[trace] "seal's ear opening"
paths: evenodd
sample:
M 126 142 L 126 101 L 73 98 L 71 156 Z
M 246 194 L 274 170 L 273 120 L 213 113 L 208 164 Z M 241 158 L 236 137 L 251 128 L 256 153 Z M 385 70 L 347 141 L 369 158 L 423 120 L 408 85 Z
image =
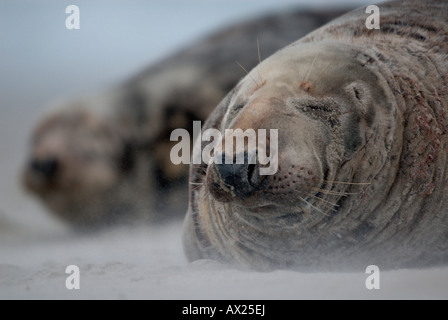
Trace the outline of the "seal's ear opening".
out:
M 371 93 L 368 87 L 365 83 L 360 81 L 356 81 L 349 84 L 345 87 L 345 93 L 347 94 L 350 101 L 352 105 L 352 109 L 361 115 L 362 118 L 373 116 L 369 112 L 372 100 Z

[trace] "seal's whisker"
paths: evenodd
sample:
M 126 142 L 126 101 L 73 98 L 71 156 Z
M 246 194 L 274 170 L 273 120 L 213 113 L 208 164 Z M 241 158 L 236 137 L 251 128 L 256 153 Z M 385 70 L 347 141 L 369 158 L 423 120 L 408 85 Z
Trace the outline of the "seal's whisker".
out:
M 261 56 L 260 51 L 259 40 L 257 36 L 257 47 L 258 55 L 259 65 L 261 69 Z M 263 82 L 264 82 L 262 77 L 260 73 L 260 69 L 259 71 L 257 67 L 257 71 L 260 78 L 263 84 Z
M 322 68 L 320 72 L 314 76 L 316 79 L 319 79 L 320 75 L 325 71 L 329 69 L 327 68 L 330 67 L 332 63 L 331 62 L 329 63 L 323 68 Z
M 277 97 L 273 97 L 272 100 L 275 100 L 281 103 L 285 103 L 285 101 Z
M 266 81 L 264 80 L 263 79 L 262 75 L 260 75 L 264 72 L 261 70 L 261 74 L 259 68 L 261 69 L 261 58 L 260 49 L 259 40 L 257 36 L 257 45 L 258 57 L 259 63 L 256 69 L 261 81 L 261 85 L 264 85 Z
M 305 83 L 307 82 L 310 75 L 315 62 L 317 57 L 319 53 L 316 53 L 316 54 L 310 67 L 303 81 L 301 82 Z
M 259 39 L 257 36 L 257 46 L 258 54 L 259 64 L 261 64 L 261 57 L 260 50 Z
M 324 202 L 324 206 L 326 204 L 332 206 L 330 209 L 333 209 L 335 207 L 340 207 L 340 205 L 336 204 L 326 200 L 313 195 L 309 195 L 313 198 L 321 201 Z
M 196 190 L 203 186 L 205 184 L 202 182 L 203 183 L 199 182 L 195 182 L 189 181 L 189 184 L 192 185 L 197 186 L 191 189 L 194 190 Z
M 300 199 L 311 207 L 315 209 L 319 212 L 326 216 L 330 216 L 328 214 L 322 211 L 322 210 L 315 206 L 305 199 L 304 199 L 301 197 L 299 197 Z
M 359 193 L 354 193 L 340 192 L 330 191 L 332 190 L 327 190 L 319 188 L 311 188 L 314 190 L 325 194 L 341 196 L 353 195 L 357 195 Z
M 358 183 L 348 182 L 338 181 L 334 181 L 322 180 L 322 182 L 329 183 L 337 184 L 354 185 L 369 185 L 372 183 Z
M 239 65 L 246 73 L 252 80 L 256 85 L 257 87 L 261 87 L 260 83 L 259 85 L 258 83 L 250 74 L 244 66 L 243 66 L 237 61 L 235 61 L 237 65 Z
M 208 188 L 207 189 L 206 187 L 205 192 L 204 191 L 202 197 L 201 201 L 206 201 L 207 198 L 210 194 Z
M 304 207 L 305 206 L 300 206 L 300 208 L 307 216 L 311 216 L 311 214 L 308 208 Z

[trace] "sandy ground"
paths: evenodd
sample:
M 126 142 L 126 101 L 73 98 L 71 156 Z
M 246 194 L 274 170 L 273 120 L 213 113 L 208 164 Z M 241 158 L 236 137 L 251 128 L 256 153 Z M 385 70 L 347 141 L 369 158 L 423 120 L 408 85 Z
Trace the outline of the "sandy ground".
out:
M 48 105 L 61 98 L 94 92 L 125 78 L 148 63 L 209 30 L 238 19 L 279 8 L 285 8 L 301 1 L 215 1 L 211 2 L 203 1 L 136 1 L 130 6 L 124 1 L 93 2 L 77 1 L 82 13 L 81 28 L 78 33 L 68 33 L 65 27 L 65 8 L 69 3 L 62 1 L 22 1 L 2 0 L 0 4 L 0 41 L 2 48 L 0 59 L 0 299 L 134 299 L 359 299 L 448 298 L 448 268 L 425 270 L 402 270 L 381 272 L 380 290 L 367 290 L 365 284 L 367 276 L 362 269 L 357 273 L 302 273 L 282 270 L 266 273 L 242 271 L 211 261 L 185 262 L 181 243 L 181 222 L 157 228 L 118 229 L 83 237 L 72 234 L 65 226 L 53 219 L 38 202 L 23 193 L 19 185 L 19 171 L 24 162 L 29 134 L 33 125 Z M 81 290 L 67 290 L 65 269 L 68 265 L 78 265 L 81 275 Z M 367 5 L 370 1 L 345 1 Z M 173 6 L 183 9 L 173 13 Z M 317 5 L 323 6 L 326 1 L 317 1 Z
M 184 259 L 180 240 L 181 224 L 173 224 L 162 228 L 133 230 L 119 229 L 91 237 L 60 236 L 54 235 L 42 238 L 37 242 L 23 242 L 1 248 L 0 281 L 0 299 L 18 298 L 23 299 L 448 299 L 448 269 L 414 270 L 399 270 L 380 273 L 380 290 L 367 290 L 365 284 L 368 275 L 363 270 L 358 273 L 303 273 L 282 270 L 265 273 L 239 270 L 211 261 L 203 260 L 188 264 Z M 68 275 L 65 271 L 68 265 L 77 265 L 80 270 L 80 290 L 67 290 L 65 284 Z

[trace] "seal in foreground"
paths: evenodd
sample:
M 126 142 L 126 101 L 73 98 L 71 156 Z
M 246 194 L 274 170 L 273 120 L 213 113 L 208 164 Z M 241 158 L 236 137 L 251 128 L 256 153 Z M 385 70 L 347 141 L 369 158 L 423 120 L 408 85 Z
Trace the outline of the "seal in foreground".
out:
M 326 270 L 357 269 L 373 263 L 382 268 L 422 267 L 446 263 L 448 259 L 448 199 L 446 137 L 448 94 L 448 3 L 440 1 L 404 1 L 380 4 L 381 30 L 368 30 L 365 26 L 366 16 L 364 8 L 352 12 L 317 30 L 266 59 L 233 89 L 210 116 L 204 129 L 278 129 L 278 171 L 273 175 L 259 176 L 259 165 L 237 164 L 207 164 L 193 165 L 190 170 L 190 203 L 184 226 L 184 247 L 189 260 L 208 258 L 260 270 L 291 268 L 303 270 Z M 248 155 L 258 151 L 246 147 L 245 151 Z

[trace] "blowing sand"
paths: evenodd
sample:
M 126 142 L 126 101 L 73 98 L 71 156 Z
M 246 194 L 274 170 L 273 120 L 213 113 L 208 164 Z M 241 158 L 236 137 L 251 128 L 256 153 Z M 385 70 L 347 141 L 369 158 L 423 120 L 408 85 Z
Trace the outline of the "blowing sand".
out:
M 223 24 L 232 17 L 253 13 L 254 2 L 232 5 L 220 5 L 205 8 L 211 17 L 205 19 L 198 7 L 204 8 L 206 2 L 194 1 L 186 7 L 182 1 L 152 2 L 152 7 L 146 10 L 153 20 L 134 15 L 147 3 L 136 1 L 136 7 L 118 8 L 125 2 L 109 1 L 112 14 L 85 1 L 77 1 L 81 9 L 81 30 L 77 33 L 67 33 L 64 28 L 65 8 L 50 1 L 37 8 L 26 8 L 36 2 L 20 2 L 5 0 L 0 5 L 0 28 L 9 31 L 0 33 L 0 43 L 9 43 L 2 52 L 0 65 L 0 299 L 283 299 L 365 299 L 448 298 L 448 268 L 388 271 L 380 273 L 380 290 L 367 290 L 365 284 L 367 276 L 362 269 L 355 273 L 304 273 L 282 270 L 266 273 L 243 271 L 211 261 L 199 261 L 189 264 L 184 258 L 181 241 L 181 222 L 156 228 L 116 229 L 93 235 L 81 236 L 73 234 L 63 225 L 53 219 L 35 200 L 24 194 L 19 185 L 19 170 L 23 164 L 30 130 L 48 104 L 58 98 L 93 91 L 126 77 L 143 66 L 157 55 L 162 55 L 182 43 L 186 43 L 202 32 Z M 65 269 L 69 265 L 78 265 L 81 275 L 80 290 L 67 290 Z M 257 1 L 257 7 L 261 11 L 280 5 L 278 1 Z M 173 2 L 185 7 L 179 15 L 167 15 Z M 119 11 L 127 20 L 114 25 L 108 23 L 119 16 Z M 139 30 L 131 25 L 133 21 L 140 21 Z M 346 1 L 362 4 L 370 4 L 369 1 Z M 95 17 L 96 21 L 94 25 L 88 17 Z M 117 36 L 124 41 L 116 43 Z M 161 31 L 153 26 L 163 27 Z

